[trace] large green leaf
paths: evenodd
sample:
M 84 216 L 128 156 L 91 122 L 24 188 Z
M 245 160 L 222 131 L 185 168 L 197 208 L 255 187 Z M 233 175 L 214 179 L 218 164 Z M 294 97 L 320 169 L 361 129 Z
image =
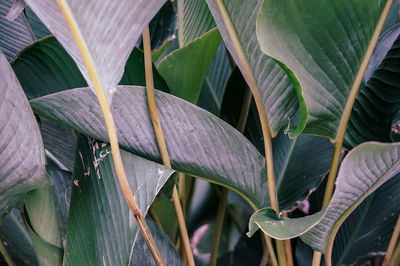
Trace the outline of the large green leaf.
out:
M 123 74 L 125 64 L 137 40 L 142 33 L 144 28 L 161 7 L 166 0 L 143 0 L 116 2 L 93 0 L 83 2 L 74 0 L 76 1 L 68 1 L 68 5 L 73 17 L 71 19 L 78 27 L 84 42 L 93 61 L 101 83 L 107 93 L 111 98 L 111 92 L 116 86 L 120 80 Z M 29 5 L 44 24 L 46 25 L 75 61 L 90 87 L 92 87 L 92 82 L 87 69 L 70 30 L 66 22 L 56 1 L 48 0 L 26 0 L 27 4 Z
M 256 230 L 255 225 L 259 226 L 266 232 L 276 238 L 283 239 L 293 238 L 300 235 L 303 240 L 312 247 L 317 250 L 325 253 L 328 262 L 331 262 L 331 254 L 333 242 L 338 230 L 345 220 L 361 203 L 365 199 L 373 192 L 395 175 L 400 172 L 400 143 L 386 144 L 374 142 L 369 142 L 360 145 L 354 149 L 346 156 L 341 165 L 336 183 L 336 189 L 332 198 L 328 206 L 324 209 L 314 215 L 301 218 L 287 219 L 276 217 L 276 214 L 262 210 L 254 214 L 249 226 L 251 234 Z M 292 229 L 297 222 L 304 228 L 301 232 Z
M 368 67 L 362 84 L 351 114 L 344 141 L 346 147 L 351 148 L 365 141 L 372 141 L 391 142 L 390 134 L 393 120 L 400 108 L 400 66 L 399 62 L 400 54 L 400 24 L 396 24 L 383 34 L 379 40 L 370 63 Z
M 172 165 L 174 169 L 205 178 L 233 189 L 249 200 L 255 207 L 263 207 L 266 203 L 267 184 L 266 180 L 265 159 L 243 135 L 221 120 L 198 107 L 171 95 L 156 91 L 156 97 L 161 121 Z M 114 98 L 112 108 L 120 143 L 122 147 L 134 153 L 154 161 L 160 162 L 159 150 L 155 139 L 152 125 L 149 119 L 148 110 L 145 98 L 144 87 L 120 86 Z M 107 137 L 107 131 L 101 120 L 100 109 L 93 93 L 87 88 L 82 88 L 62 92 L 32 100 L 31 104 L 37 114 L 47 117 L 72 127 L 84 133 L 106 141 Z
M 319 223 L 302 237 L 304 241 L 315 249 L 324 252 L 328 261 L 331 261 L 331 252 L 334 238 L 335 238 L 337 231 L 344 221 L 356 208 L 365 198 L 395 175 L 400 171 L 400 143 L 389 144 L 385 144 L 373 142 L 369 142 L 360 145 L 354 149 L 346 156 L 341 165 L 336 183 L 336 189 L 323 218 Z
M 78 146 L 71 200 L 70 211 L 64 259 L 64 265 L 128 265 L 138 229 L 136 221 L 129 209 L 122 192 L 116 175 L 109 145 L 90 138 L 80 137 L 78 141 Z M 174 171 L 163 166 L 143 159 L 121 149 L 121 154 L 130 187 L 144 216 L 156 195 L 170 176 Z
M 43 143 L 41 138 L 39 129 L 32 111 L 20 85 L 5 56 L 0 51 L 0 96 L 0 108 L 1 112 L 0 121 L 0 218 L 12 207 L 23 199 L 28 191 L 48 184 L 45 174 L 45 161 Z
M 33 42 L 33 38 L 31 33 L 29 29 L 23 14 L 19 15 L 17 18 L 10 22 L 6 17 L 11 7 L 15 0 L 2 0 L 0 3 L 0 49 L 5 55 L 9 61 L 22 49 Z
M 32 44 L 18 54 L 11 64 L 28 98 L 32 99 L 56 92 L 74 88 L 87 86 L 85 81 L 75 63 L 65 50 L 54 37 L 47 37 Z M 125 71 L 119 84 L 127 85 L 145 85 L 144 57 L 143 53 L 140 49 L 134 48 L 125 66 Z M 153 66 L 154 79 L 155 87 L 160 90 L 169 92 L 169 90 L 165 82 Z
M 207 3 L 203 0 L 178 0 L 178 13 L 179 27 L 178 31 L 179 35 L 179 42 L 181 47 L 185 46 L 198 38 L 216 26 L 211 13 L 208 8 Z
M 217 28 L 215 28 L 186 46 L 174 51 L 163 59 L 156 68 L 164 78 L 171 89 L 171 93 L 192 103 L 196 103 L 199 96 L 201 87 L 210 65 L 213 59 L 221 39 L 220 35 Z
M 256 34 L 256 16 L 263 0 L 249 0 L 245 1 L 239 0 L 229 0 L 222 3 L 228 14 L 245 55 L 252 74 L 256 82 L 257 89 L 264 105 L 271 130 L 272 136 L 276 136 L 280 128 L 289 122 L 300 106 L 301 112 L 300 119 L 296 128 L 292 120 L 290 132 L 291 136 L 296 136 L 302 131 L 305 125 L 306 111 L 300 90 L 298 96 L 289 77 L 277 63 L 261 51 L 258 42 Z M 226 25 L 223 21 L 215 0 L 207 0 L 207 2 L 223 38 L 226 46 L 242 72 L 244 72 L 243 67 L 239 60 L 231 39 L 227 31 Z
M 261 8 L 257 21 L 257 35 L 263 52 L 280 61 L 293 71 L 301 86 L 308 111 L 308 121 L 304 132 L 329 137 L 335 140 L 341 118 L 352 87 L 370 42 L 386 0 L 363 1 L 357 0 L 346 1 L 342 0 L 338 1 L 316 0 L 311 1 L 303 0 L 294 2 L 287 0 L 279 1 L 265 0 Z

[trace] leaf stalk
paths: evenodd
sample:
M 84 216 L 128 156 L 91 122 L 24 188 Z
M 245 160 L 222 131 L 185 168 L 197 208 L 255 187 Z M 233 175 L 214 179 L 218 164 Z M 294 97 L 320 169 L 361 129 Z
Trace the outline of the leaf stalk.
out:
M 151 118 L 156 138 L 160 152 L 163 164 L 171 169 L 171 165 L 168 152 L 159 117 L 154 92 L 154 86 L 152 70 L 152 62 L 151 55 L 150 38 L 149 29 L 147 25 L 143 32 L 143 41 L 145 60 L 145 65 L 146 87 L 148 105 Z M 175 184 L 173 191 L 173 195 L 172 193 L 173 202 L 178 220 L 178 223 L 182 240 L 184 246 L 186 257 L 190 266 L 194 266 L 194 260 L 186 227 L 184 216 L 177 189 Z
M 388 264 L 391 260 L 393 253 L 395 249 L 396 244 L 398 240 L 400 232 L 400 214 L 398 218 L 393 232 L 392 235 L 384 260 L 382 266 L 387 266 Z
M 142 213 L 135 200 L 126 177 L 119 148 L 118 139 L 115 125 L 109 104 L 106 97 L 104 89 L 100 81 L 97 71 L 90 53 L 68 4 L 65 0 L 56 0 L 70 29 L 87 68 L 95 90 L 105 121 L 107 129 L 115 167 L 118 179 L 124 196 L 135 218 L 149 248 L 157 265 L 165 265 Z

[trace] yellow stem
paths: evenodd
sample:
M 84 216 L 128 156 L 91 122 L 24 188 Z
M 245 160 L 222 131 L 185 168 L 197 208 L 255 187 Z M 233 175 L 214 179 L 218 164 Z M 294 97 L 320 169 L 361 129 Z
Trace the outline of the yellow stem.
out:
M 388 266 L 396 266 L 400 265 L 400 245 L 399 243 L 394 251 L 390 261 L 389 260 Z
M 4 245 L 3 244 L 2 240 L 0 238 L 0 252 L 4 258 L 6 262 L 9 266 L 15 266 L 15 264 L 12 258 L 8 253 Z
M 161 125 L 158 113 L 154 91 L 154 87 L 152 69 L 151 53 L 149 28 L 145 27 L 143 34 L 143 41 L 145 60 L 145 65 L 146 87 L 148 106 L 156 138 L 160 152 L 163 164 L 171 169 L 171 165 L 168 152 Z M 185 250 L 186 257 L 190 266 L 194 266 L 194 260 L 192 252 L 190 247 L 190 243 L 185 223 L 183 212 L 178 193 L 176 186 L 174 186 L 172 196 L 175 209 L 177 216 L 180 233 Z
M 396 225 L 392 234 L 392 235 L 387 251 L 383 262 L 383 266 L 386 266 L 391 259 L 392 256 L 397 242 L 399 237 L 400 229 L 400 216 L 399 214 Z
M 72 13 L 66 0 L 56 0 L 62 12 L 71 31 L 86 66 L 94 87 L 105 121 L 109 137 L 116 173 L 124 196 L 138 224 L 141 231 L 157 265 L 164 265 L 162 258 L 143 216 L 135 200 L 127 180 L 126 175 L 124 170 L 120 153 L 118 141 L 115 124 L 111 112 L 109 104 L 106 98 L 105 92 L 98 76 L 93 60 L 90 55 L 89 50 L 77 25 Z
M 392 3 L 392 0 L 388 0 L 384 8 L 375 30 L 370 42 L 369 46 L 364 57 L 350 92 L 339 126 L 334 146 L 334 152 L 332 161 L 331 166 L 328 177 L 327 184 L 324 196 L 322 207 L 325 207 L 329 202 L 332 196 L 333 192 L 338 169 L 339 168 L 341 152 L 344 138 L 348 123 L 355 100 L 364 75 L 369 62 L 374 50 L 383 26 Z M 321 257 L 317 251 L 314 251 L 313 266 L 320 264 L 320 260 L 317 259 Z
M 224 5 L 221 0 L 216 0 L 217 5 L 228 32 L 231 40 L 236 52 L 248 83 L 250 89 L 254 97 L 260 119 L 264 141 L 265 149 L 267 172 L 268 186 L 271 208 L 273 208 L 279 216 L 279 207 L 276 190 L 276 186 L 274 172 L 272 146 L 272 136 L 264 105 L 256 83 L 247 60 L 228 13 Z M 287 264 L 283 241 L 277 240 L 276 243 L 280 266 L 286 266 Z

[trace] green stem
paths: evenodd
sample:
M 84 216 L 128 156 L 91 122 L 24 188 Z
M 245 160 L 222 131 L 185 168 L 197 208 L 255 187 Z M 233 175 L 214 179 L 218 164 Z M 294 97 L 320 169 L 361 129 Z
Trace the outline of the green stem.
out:
M 164 265 L 161 255 L 157 247 L 142 213 L 135 200 L 129 185 L 123 165 L 119 147 L 118 139 L 114 121 L 109 104 L 106 97 L 105 92 L 101 83 L 91 55 L 78 26 L 75 20 L 72 12 L 66 0 L 56 0 L 74 38 L 86 66 L 91 79 L 105 120 L 113 157 L 116 172 L 124 197 L 134 216 L 157 265 Z
M 154 92 L 154 87 L 152 69 L 151 49 L 150 44 L 150 37 L 149 30 L 148 26 L 144 29 L 143 36 L 143 41 L 145 60 L 145 65 L 146 87 L 148 106 L 154 130 L 160 153 L 163 163 L 166 167 L 171 168 L 171 165 L 168 152 L 159 117 Z M 178 193 L 176 186 L 174 186 L 172 196 L 173 202 L 178 220 L 178 223 L 182 240 L 184 246 L 186 258 L 190 266 L 194 266 L 194 260 L 192 252 L 190 247 L 190 243 L 185 223 L 184 215 L 182 209 Z
M 264 105 L 255 80 L 251 71 L 250 67 L 239 40 L 229 15 L 224 5 L 221 0 L 216 0 L 216 2 L 222 18 L 226 27 L 233 45 L 243 69 L 247 81 L 254 98 L 256 104 L 260 119 L 264 141 L 265 149 L 267 171 L 268 189 L 271 206 L 279 216 L 279 206 L 277 197 L 273 163 L 272 142 L 272 136 Z M 286 266 L 287 264 L 285 249 L 283 241 L 277 240 L 276 243 L 279 262 L 281 266 Z
M 341 152 L 345 134 L 352 109 L 363 78 L 365 72 L 378 40 L 381 31 L 392 3 L 392 0 L 388 0 L 384 8 L 375 30 L 370 42 L 369 46 L 364 57 L 354 82 L 348 99 L 345 107 L 343 113 L 339 126 L 334 146 L 334 152 L 331 165 L 329 172 L 326 189 L 325 192 L 322 207 L 325 207 L 329 202 L 332 196 L 335 182 L 340 162 Z M 314 251 L 313 266 L 319 265 L 321 256 L 318 251 Z M 328 266 L 330 263 L 328 261 Z
M 3 242 L 0 238 L 0 252 L 4 258 L 6 262 L 9 266 L 15 266 L 15 264 L 12 258 L 8 253 L 4 245 L 3 246 Z

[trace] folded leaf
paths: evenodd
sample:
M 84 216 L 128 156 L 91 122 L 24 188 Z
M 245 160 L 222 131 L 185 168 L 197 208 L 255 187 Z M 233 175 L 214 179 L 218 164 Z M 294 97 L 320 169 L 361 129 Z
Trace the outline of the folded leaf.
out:
M 78 27 L 83 39 L 82 41 L 87 48 L 93 61 L 101 83 L 108 94 L 111 98 L 111 92 L 116 86 L 120 80 L 123 74 L 125 64 L 137 40 L 142 33 L 144 28 L 161 7 L 166 0 L 153 0 L 119 1 L 112 2 L 106 1 L 92 0 L 83 2 L 74 0 L 76 1 L 68 1 L 68 5 L 73 17 L 69 18 Z M 86 82 L 92 87 L 92 82 L 77 46 L 71 32 L 61 11 L 56 1 L 50 0 L 26 0 L 27 3 L 41 20 L 49 29 L 72 57 L 85 78 Z
M 243 135 L 223 121 L 200 108 L 171 95 L 156 91 L 156 98 L 162 126 L 173 168 L 197 176 L 205 178 L 213 182 L 232 188 L 250 201 L 254 207 L 263 207 L 266 203 L 267 184 L 266 180 L 265 159 Z M 148 109 L 145 99 L 145 91 L 143 87 L 119 86 L 113 101 L 112 109 L 119 136 L 120 146 L 138 155 L 157 162 L 161 161 L 151 122 L 149 118 Z M 30 102 L 36 113 L 72 127 L 79 131 L 104 141 L 108 140 L 106 128 L 102 121 L 100 109 L 94 94 L 87 88 L 80 88 L 38 98 Z
M 78 140 L 77 160 L 75 166 L 69 218 L 64 259 L 63 265 L 128 265 L 138 231 L 136 220 L 130 211 L 122 192 L 115 171 L 110 146 L 92 139 L 81 136 Z M 163 166 L 143 159 L 121 149 L 121 154 L 129 185 L 142 212 L 145 215 L 156 195 L 174 171 Z
M 228 1 L 221 1 L 228 14 L 233 26 L 250 69 L 251 73 L 256 81 L 257 89 L 264 105 L 271 130 L 272 136 L 276 136 L 280 128 L 286 125 L 300 107 L 300 117 L 297 126 L 291 123 L 292 128 L 289 133 L 292 137 L 296 136 L 304 129 L 307 109 L 306 111 L 302 96 L 302 92 L 293 87 L 290 76 L 290 72 L 288 69 L 289 77 L 277 62 L 276 62 L 262 52 L 256 36 L 256 21 L 257 15 L 263 0 L 230 0 Z M 215 0 L 207 0 L 210 9 L 227 48 L 240 69 L 244 74 L 244 68 L 238 58 L 237 54 L 227 30 L 227 27 L 222 19 L 220 11 Z
M 294 1 L 284 0 L 280 1 L 270 0 L 265 0 L 262 5 L 257 20 L 257 34 L 261 49 L 264 53 L 280 61 L 293 71 L 300 84 L 308 111 L 308 121 L 304 132 L 328 137 L 335 140 L 340 121 L 352 87 L 358 73 L 385 4 L 386 0 L 363 1 L 355 0 L 346 1 L 306 0 Z
M 20 85 L 5 56 L 0 51 L 0 96 L 0 110 L 1 110 L 0 123 L 0 218 L 16 204 L 22 200 L 28 191 L 44 186 L 48 185 L 49 182 L 45 175 L 45 161 L 43 144 L 37 123 L 27 100 Z

